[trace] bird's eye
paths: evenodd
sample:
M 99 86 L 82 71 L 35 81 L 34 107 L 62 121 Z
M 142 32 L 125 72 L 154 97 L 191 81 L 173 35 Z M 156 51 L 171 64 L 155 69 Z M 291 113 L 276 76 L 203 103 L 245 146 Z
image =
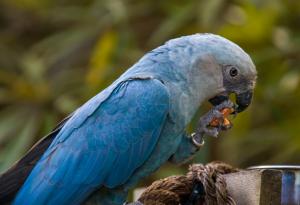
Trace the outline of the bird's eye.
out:
M 231 77 L 234 77 L 238 75 L 238 69 L 236 67 L 232 66 L 230 69 L 229 73 Z

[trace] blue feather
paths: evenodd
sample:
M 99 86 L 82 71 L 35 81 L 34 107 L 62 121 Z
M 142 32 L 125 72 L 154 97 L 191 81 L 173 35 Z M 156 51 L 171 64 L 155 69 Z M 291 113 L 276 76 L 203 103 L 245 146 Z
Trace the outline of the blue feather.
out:
M 131 80 L 120 83 L 106 99 L 102 102 L 97 98 L 101 98 L 101 94 L 91 100 L 81 107 L 67 123 L 38 163 L 33 170 L 15 199 L 14 204 L 79 204 L 98 188 L 104 186 L 111 188 L 121 185 L 126 182 L 133 172 L 145 162 L 153 150 L 158 140 L 167 115 L 169 110 L 169 96 L 167 91 L 164 86 L 160 81 L 152 79 L 145 80 Z M 98 101 L 97 109 L 93 108 Z
M 242 92 L 255 84 L 256 74 L 255 66 L 248 55 L 241 48 L 224 38 L 211 34 L 197 34 L 171 40 L 145 55 L 110 86 L 94 97 L 76 111 L 55 134 L 55 138 L 33 169 L 29 176 L 17 195 L 14 204 L 78 204 L 85 200 L 90 194 L 99 189 L 98 193 L 90 197 L 101 204 L 117 205 L 123 203 L 129 190 L 139 181 L 152 173 L 168 160 L 182 162 L 198 150 L 185 133 L 186 127 L 201 104 L 208 99 L 221 93 Z M 230 84 L 230 91 L 225 84 L 224 78 L 227 71 L 223 65 L 234 65 L 239 68 L 240 74 L 246 78 L 240 83 Z M 31 165 L 37 163 L 30 161 Z M 236 90 L 232 90 L 234 84 Z

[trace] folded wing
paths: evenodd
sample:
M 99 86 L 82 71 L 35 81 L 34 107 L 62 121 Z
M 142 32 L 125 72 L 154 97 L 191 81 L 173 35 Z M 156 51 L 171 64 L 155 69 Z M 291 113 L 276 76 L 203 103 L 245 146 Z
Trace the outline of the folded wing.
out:
M 128 80 L 119 84 L 104 101 L 99 104 L 97 108 L 93 107 L 98 98 L 94 98 L 81 107 L 68 121 L 57 135 L 50 146 L 36 165 L 15 199 L 14 204 L 59 204 L 79 204 L 98 188 L 102 186 L 113 188 L 126 182 L 133 173 L 139 167 L 147 160 L 154 148 L 158 140 L 169 110 L 169 96 L 165 87 L 160 81 L 153 79 L 137 79 L 133 80 Z

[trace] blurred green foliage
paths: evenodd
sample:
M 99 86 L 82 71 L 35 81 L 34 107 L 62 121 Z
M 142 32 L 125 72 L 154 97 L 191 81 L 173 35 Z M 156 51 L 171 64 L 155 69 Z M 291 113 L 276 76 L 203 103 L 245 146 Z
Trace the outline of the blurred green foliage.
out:
M 237 166 L 245 167 L 250 165 L 272 163 L 300 163 L 300 9 L 300 1 L 290 0 L 212 0 L 208 1 L 200 0 L 172 1 L 134 0 L 0 0 L 0 171 L 7 168 L 31 147 L 33 143 L 52 129 L 58 121 L 62 119 L 91 97 L 107 86 L 146 52 L 171 38 L 199 32 L 212 32 L 225 36 L 242 46 L 254 59 L 259 75 L 254 102 L 250 109 L 234 119 L 235 127 L 218 139 L 209 139 L 206 148 L 201 151 L 195 161 L 223 160 Z M 156 178 L 184 171 L 169 164 L 157 173 Z M 191 131 L 196 123 L 199 113 L 191 125 Z

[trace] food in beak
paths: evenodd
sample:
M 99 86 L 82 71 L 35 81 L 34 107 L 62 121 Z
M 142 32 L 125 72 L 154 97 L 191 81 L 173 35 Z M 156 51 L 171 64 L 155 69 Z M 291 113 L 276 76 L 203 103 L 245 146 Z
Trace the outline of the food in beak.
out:
M 229 119 L 228 120 L 229 115 L 230 115 L 236 111 L 232 108 L 225 108 L 220 111 L 222 113 L 223 117 L 221 118 L 215 118 L 210 122 L 210 126 L 213 127 L 220 127 L 224 129 L 229 129 L 232 125 Z
M 235 111 L 237 113 L 243 112 L 251 103 L 253 95 L 253 92 L 249 90 L 243 93 L 239 94 L 236 95 L 236 103 L 237 105 Z M 227 100 L 229 100 L 229 97 L 225 95 L 219 95 L 212 98 L 208 101 L 214 106 L 216 106 L 222 103 Z
M 224 108 L 221 110 L 219 111 L 222 113 L 223 117 L 221 118 L 215 118 L 210 122 L 210 126 L 213 127 L 220 127 L 225 130 L 230 128 L 232 125 L 229 119 L 228 120 L 229 115 L 239 113 L 245 110 L 251 103 L 253 94 L 252 91 L 248 91 L 237 95 L 236 100 L 236 104 L 235 108 Z M 214 106 L 220 105 L 222 103 L 227 100 L 229 100 L 229 97 L 225 95 L 219 95 L 212 98 L 208 101 Z

